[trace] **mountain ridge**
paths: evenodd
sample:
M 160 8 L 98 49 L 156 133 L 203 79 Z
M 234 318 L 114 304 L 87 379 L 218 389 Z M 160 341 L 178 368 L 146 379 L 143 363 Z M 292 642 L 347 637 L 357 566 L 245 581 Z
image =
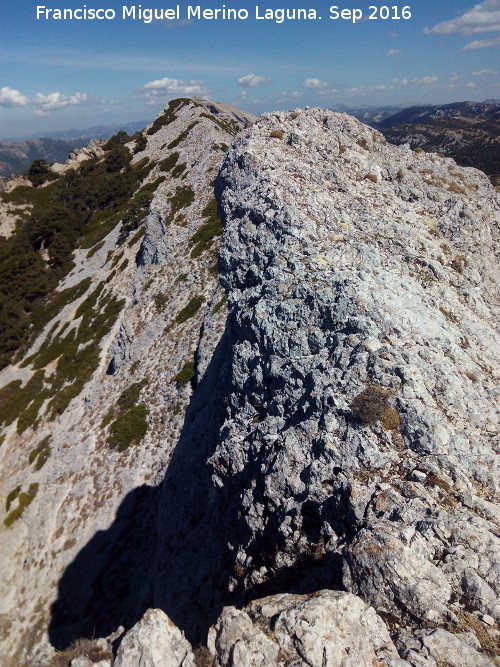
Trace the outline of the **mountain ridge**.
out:
M 49 396 L 21 434 L 17 411 L 3 432 L 1 491 L 9 505 L 1 530 L 6 549 L 0 613 L 8 666 L 21 664 L 35 648 L 34 665 L 50 665 L 55 657 L 46 639 L 61 650 L 81 636 L 110 636 L 121 624 L 127 629 L 114 664 L 133 667 L 144 651 L 156 665 L 195 665 L 204 657 L 216 667 L 233 665 L 340 664 L 435 667 L 436 662 L 484 667 L 494 664 L 496 630 L 495 489 L 493 432 L 499 416 L 494 407 L 496 282 L 498 198 L 482 172 L 458 167 L 453 160 L 387 144 L 381 134 L 348 116 L 320 109 L 266 114 L 257 120 L 225 105 L 185 99 L 175 100 L 134 140 L 117 135 L 97 161 L 77 167 L 83 184 L 93 170 L 121 168 L 123 175 L 147 169 L 123 204 L 91 216 L 87 248 L 77 242 L 73 263 L 59 288 L 78 290 L 45 325 L 34 345 L 0 373 L 3 383 L 22 380 L 26 410 L 34 412 L 34 396 L 64 373 L 63 390 L 76 386 L 67 355 L 96 345 L 100 356 L 91 376 L 51 422 Z M 192 644 L 208 643 L 195 654 L 178 627 Z M 50 193 L 58 181 L 32 189 Z M 114 300 L 125 299 L 116 317 Z M 41 252 L 56 253 L 49 243 Z

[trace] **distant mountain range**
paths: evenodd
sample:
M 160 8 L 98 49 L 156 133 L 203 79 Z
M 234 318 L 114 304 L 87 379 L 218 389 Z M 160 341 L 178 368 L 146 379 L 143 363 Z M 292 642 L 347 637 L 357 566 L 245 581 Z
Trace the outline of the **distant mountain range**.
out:
M 16 142 L 4 141 L 0 142 L 0 176 L 6 177 L 13 173 L 19 173 L 27 169 L 35 158 L 43 158 L 49 162 L 65 162 L 70 152 L 76 148 L 80 148 L 86 145 L 90 139 L 86 138 L 76 139 L 56 139 L 55 138 L 39 138 L 21 142 Z
M 406 108 L 402 106 L 373 106 L 351 107 L 350 107 L 341 104 L 330 107 L 331 110 L 351 115 L 364 123 L 374 127 L 378 127 L 380 123 L 403 111 Z
M 384 133 L 391 143 L 410 143 L 414 148 L 419 147 L 429 151 L 440 152 L 455 158 L 463 166 L 475 166 L 485 171 L 496 184 L 499 179 L 495 174 L 499 174 L 498 141 L 500 114 L 500 99 L 489 99 L 482 102 L 463 101 L 444 105 L 428 105 L 407 107 L 397 106 L 373 106 L 351 107 L 341 104 L 333 106 L 331 110 L 346 113 Z M 148 121 L 143 120 L 126 124 L 99 125 L 84 129 L 75 129 L 48 133 L 43 139 L 34 135 L 0 141 L 0 178 L 26 170 L 35 158 L 43 158 L 49 162 L 64 162 L 72 150 L 84 146 L 92 139 L 107 139 L 121 129 L 132 135 L 147 125 Z
M 78 139 L 85 138 L 89 139 L 93 138 L 102 139 L 106 139 L 113 135 L 120 130 L 124 130 L 129 134 L 133 134 L 142 129 L 150 123 L 150 120 L 141 120 L 124 124 L 98 125 L 83 129 L 72 128 L 68 130 L 48 132 L 44 134 L 44 137 L 58 139 Z M 40 134 L 32 134 L 30 135 L 24 135 L 16 137 L 1 139 L 0 143 L 7 142 L 22 142 L 38 138 Z
M 500 105 L 497 100 L 489 100 L 483 103 L 462 102 L 436 107 L 414 107 L 404 110 L 374 126 L 382 131 L 388 141 L 394 144 L 409 144 L 413 149 L 420 148 L 428 152 L 441 153 L 456 160 L 459 165 L 478 168 L 485 172 L 495 186 L 500 185 Z
M 125 130 L 130 136 L 147 125 L 149 121 L 143 120 L 122 125 L 117 124 L 109 125 L 100 125 L 85 129 L 78 129 L 74 128 L 69 130 L 47 133 L 45 137 L 40 138 L 35 135 L 0 141 L 0 177 L 7 177 L 12 174 L 20 173 L 26 170 L 36 158 L 42 158 L 49 162 L 65 162 L 70 152 L 75 149 L 87 145 L 91 139 L 107 139 L 120 130 Z
M 400 111 L 377 122 L 374 126 L 381 130 L 403 123 L 420 123 L 448 117 L 474 118 L 483 119 L 500 118 L 500 102 L 493 100 L 485 102 L 477 103 L 468 101 L 436 106 L 416 106 L 400 110 Z

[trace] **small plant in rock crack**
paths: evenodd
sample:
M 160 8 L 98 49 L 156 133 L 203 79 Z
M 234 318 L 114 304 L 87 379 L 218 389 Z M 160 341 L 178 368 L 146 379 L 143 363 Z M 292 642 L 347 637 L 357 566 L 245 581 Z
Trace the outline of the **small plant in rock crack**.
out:
M 371 425 L 379 421 L 385 430 L 397 430 L 400 426 L 400 418 L 397 410 L 389 404 L 388 400 L 391 396 L 391 392 L 388 390 L 376 385 L 370 385 L 359 394 L 352 401 L 350 407 L 355 416 L 364 424 Z

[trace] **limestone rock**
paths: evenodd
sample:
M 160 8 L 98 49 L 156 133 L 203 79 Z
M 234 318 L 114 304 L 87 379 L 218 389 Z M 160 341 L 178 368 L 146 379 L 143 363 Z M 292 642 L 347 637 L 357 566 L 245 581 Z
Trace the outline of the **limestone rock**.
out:
M 208 647 L 216 657 L 215 666 L 220 667 L 263 667 L 293 665 L 308 665 L 312 667 L 370 667 L 381 664 L 388 658 L 399 659 L 384 622 L 377 615 L 374 610 L 357 597 L 349 593 L 324 590 L 309 596 L 282 594 L 254 601 L 242 611 L 227 607 L 209 634 Z
M 150 609 L 135 626 L 128 631 L 122 640 L 114 663 L 114 667 L 160 667 L 195 667 L 194 659 L 190 644 L 184 637 L 182 633 L 172 622 L 165 613 L 158 609 Z
M 493 508 L 499 487 L 498 458 L 494 440 L 498 427 L 499 336 L 496 330 L 499 199 L 482 172 L 459 168 L 452 160 L 388 145 L 380 134 L 345 115 L 310 108 L 300 114 L 267 113 L 235 142 L 225 158 L 217 187 L 226 227 L 220 261 L 222 283 L 228 292 L 229 326 L 234 341 L 227 416 L 212 460 L 214 481 L 227 496 L 241 499 L 233 533 L 229 538 L 236 573 L 229 585 L 235 592 L 269 586 L 291 571 L 305 589 L 337 586 L 341 567 L 343 584 L 397 627 L 428 628 L 451 625 L 459 629 L 461 614 L 471 609 L 494 616 L 500 591 L 500 553 Z M 270 138 L 278 128 L 283 139 Z

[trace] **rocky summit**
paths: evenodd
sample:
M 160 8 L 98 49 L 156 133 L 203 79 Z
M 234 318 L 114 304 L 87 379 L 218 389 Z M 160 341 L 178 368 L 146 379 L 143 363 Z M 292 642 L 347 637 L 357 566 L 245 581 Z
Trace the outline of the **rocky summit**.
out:
M 0 535 L 2 547 L 1 622 L 4 665 L 152 667 L 488 667 L 500 664 L 500 572 L 498 526 L 498 197 L 484 173 L 435 154 L 388 144 L 380 133 L 347 115 L 315 108 L 267 114 L 256 120 L 228 106 L 197 100 L 174 100 L 149 128 L 131 138 L 119 136 L 55 171 L 57 180 L 5 190 L 2 203 L 26 217 L 64 179 L 89 178 L 89 160 L 111 180 L 121 150 L 119 171 L 132 184 L 115 207 L 93 212 L 74 243 L 73 259 L 56 288 L 44 296 L 45 320 L 36 314 L 1 375 L 0 398 L 5 409 L 0 487 L 7 507 Z M 61 250 L 48 244 L 39 249 L 48 263 Z M 71 358 L 81 358 L 85 370 L 72 368 Z

